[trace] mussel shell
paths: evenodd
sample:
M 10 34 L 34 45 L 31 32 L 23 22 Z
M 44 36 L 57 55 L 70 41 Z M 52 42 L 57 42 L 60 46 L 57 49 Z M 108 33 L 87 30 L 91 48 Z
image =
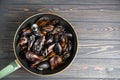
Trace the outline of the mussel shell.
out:
M 53 51 L 55 44 L 54 43 L 50 45 L 49 45 L 47 49 L 48 51 L 49 54 L 52 50 Z
M 49 53 L 48 56 L 50 58 L 51 58 L 57 54 L 53 51 Z
M 45 42 L 48 44 L 53 42 L 54 40 L 52 36 Z
M 39 17 L 38 21 L 48 20 L 49 22 L 50 18 L 46 16 L 44 16 L 40 18 Z
M 52 31 L 54 27 L 53 25 L 47 25 L 42 28 L 42 29 L 48 32 Z
M 45 36 L 40 36 L 35 42 L 33 46 L 33 50 L 38 51 L 36 52 L 40 52 L 40 51 L 43 47 L 45 40 Z
M 43 20 L 45 21 L 40 21 L 37 23 L 39 27 L 41 27 L 45 26 L 48 22 L 47 20 Z
M 65 36 L 69 37 L 67 38 L 72 38 L 73 35 L 71 33 L 66 33 Z
M 68 52 L 70 52 L 72 48 L 72 43 L 69 39 L 66 50 Z
M 49 21 L 48 25 L 55 25 L 59 23 L 61 21 L 54 19 L 50 21 Z
M 62 64 L 62 60 L 63 61 L 61 57 L 57 55 L 53 56 L 50 60 L 50 65 L 52 70 L 54 70 L 58 65 Z
M 28 45 L 24 45 L 22 46 L 21 47 L 21 51 L 25 51 L 24 50 L 26 51 L 28 47 L 26 46 Z
M 58 43 L 59 42 L 60 36 L 58 34 L 54 34 L 54 42 Z
M 63 43 L 67 43 L 68 41 L 68 40 L 67 36 L 63 35 L 62 35 L 60 39 L 60 42 Z
M 49 54 L 47 49 L 43 50 L 45 51 L 41 50 L 42 57 L 43 56 L 45 57 Z
M 58 43 L 56 43 L 54 48 L 54 52 L 59 55 L 63 54 L 62 53 L 62 48 L 60 44 Z
M 37 69 L 40 70 L 48 69 L 50 66 L 50 65 L 46 60 L 45 62 L 41 62 L 38 66 Z
M 24 35 L 22 35 L 19 40 L 18 42 L 18 46 L 22 46 L 26 44 L 27 42 L 28 44 L 28 37 Z
M 38 31 L 38 25 L 36 24 L 32 24 L 31 29 L 33 31 Z
M 22 35 L 28 36 L 26 35 L 28 35 L 32 32 L 30 28 L 26 27 L 28 28 L 24 28 L 22 31 Z
M 64 27 L 60 25 L 60 26 L 55 27 L 52 33 L 54 34 L 58 34 L 60 32 L 66 30 L 63 28 Z
M 69 58 L 70 56 L 70 52 L 64 52 L 63 57 L 65 59 Z
M 36 61 L 29 66 L 32 68 L 36 68 L 41 62 L 42 61 L 38 60 Z
M 54 35 L 50 33 L 49 32 L 46 36 L 46 44 L 52 43 L 54 40 Z
M 26 59 L 29 61 L 33 61 L 34 62 L 38 61 L 42 61 L 44 57 L 43 56 L 39 56 L 39 55 L 32 51 L 27 51 L 25 54 Z
M 31 35 L 29 38 L 28 45 L 28 50 L 30 50 L 33 45 L 33 44 L 35 41 L 35 35 Z
M 36 24 L 40 27 L 42 27 L 46 25 L 49 21 L 49 18 L 44 16 L 45 17 L 42 17 L 38 20 L 37 20 Z

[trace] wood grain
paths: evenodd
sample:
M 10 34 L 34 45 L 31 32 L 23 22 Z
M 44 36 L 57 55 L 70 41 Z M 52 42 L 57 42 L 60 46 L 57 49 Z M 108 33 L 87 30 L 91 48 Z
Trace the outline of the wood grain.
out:
M 22 5 L 27 4 L 27 5 L 32 4 L 40 4 L 40 5 L 44 4 L 42 5 L 47 4 L 53 5 L 51 4 L 58 4 L 56 5 L 61 4 L 59 5 L 63 4 L 65 5 L 68 4 L 72 4 L 76 5 L 77 3 L 77 5 L 82 4 L 120 4 L 120 1 L 118 0 L 71 0 L 67 1 L 63 0 L 34 0 L 36 1 L 32 0 L 16 0 L 18 1 L 14 0 L 7 0 L 5 1 L 1 1 L 1 4 L 5 4 L 3 3 L 7 4 L 11 4 L 15 5 L 24 4 Z
M 73 6 L 69 5 L 43 5 L 45 6 L 41 5 L 32 5 L 28 6 L 24 5 L 10 5 L 9 8 L 6 6 L 0 7 L 3 9 L 1 13 L 1 15 L 3 15 L 5 17 L 10 18 L 6 20 L 9 21 L 20 21 L 18 20 L 22 21 L 28 17 L 34 14 L 44 12 L 51 12 L 56 13 L 62 16 L 71 21 L 81 21 L 94 22 L 92 21 L 97 22 L 118 22 L 119 24 L 120 20 L 119 18 L 120 16 L 119 9 L 120 9 L 119 5 L 115 6 L 117 5 L 71 5 Z M 5 14 L 2 14 L 3 13 Z
M 50 8 L 49 6 L 49 9 L 44 10 L 44 8 L 40 8 L 40 9 L 33 10 L 29 8 L 21 8 L 17 7 L 19 8 L 14 8 L 8 11 L 4 11 L 8 13 L 4 13 L 3 16 L 6 17 L 7 17 L 11 20 L 6 20 L 8 21 L 12 20 L 13 21 L 18 21 L 18 19 L 22 20 L 22 21 L 27 18 L 27 17 L 37 13 L 46 12 L 50 12 L 58 14 L 64 17 L 70 21 L 80 21 L 95 22 L 99 22 L 97 21 L 102 22 L 120 22 L 119 16 L 120 18 L 120 13 L 117 9 L 116 11 L 112 10 L 106 10 L 102 9 L 96 10 L 82 10 L 71 8 L 69 10 L 65 10 L 57 8 Z M 24 16 L 23 14 L 24 12 Z
M 65 79 L 70 78 L 74 79 L 85 78 L 107 78 L 105 77 L 110 78 L 120 78 L 119 73 L 120 75 L 120 60 L 112 59 L 75 59 L 72 64 L 71 66 L 70 66 L 65 70 L 55 75 L 51 76 L 36 76 L 32 74 L 29 73 L 22 68 L 19 70 L 11 74 L 7 77 L 4 79 L 9 79 L 11 78 L 16 79 L 14 78 L 21 79 L 28 79 L 32 78 L 35 79 L 33 78 L 37 79 L 41 78 L 42 79 Z M 5 63 L 9 63 L 7 62 L 2 62 L 5 66 L 7 64 Z M 3 59 L 3 61 L 7 60 L 5 59 Z M 23 76 L 24 75 L 26 76 Z
M 0 56 L 0 70 L 10 63 L 11 61 L 15 60 L 14 54 L 13 53 L 13 49 L 12 45 L 15 32 L 20 24 L 27 18 L 32 15 L 38 13 L 46 12 L 55 13 L 60 15 L 67 19 L 69 21 L 70 21 L 74 28 L 77 33 L 79 42 L 77 55 L 71 66 L 64 71 L 60 73 L 53 76 L 44 76 L 46 77 L 40 76 L 40 77 L 29 73 L 22 68 L 1 80 L 120 80 L 120 0 L 0 0 L 0 16 L 1 14 L 0 21 Z
M 79 40 L 88 39 L 92 39 L 105 40 L 103 39 L 108 40 L 120 40 L 119 33 L 120 35 L 120 23 L 110 23 L 94 22 L 75 22 L 71 21 L 71 23 L 73 26 L 73 27 L 77 33 L 78 37 Z M 8 40 L 12 41 L 15 33 L 17 29 L 22 22 L 6 22 L 8 23 L 4 22 L 0 22 L 0 24 L 1 26 L 5 26 L 6 27 L 1 27 L 0 32 L 0 35 L 1 39 L 10 39 Z M 10 27 L 7 27 L 8 26 Z M 5 35 L 2 35 L 3 34 Z

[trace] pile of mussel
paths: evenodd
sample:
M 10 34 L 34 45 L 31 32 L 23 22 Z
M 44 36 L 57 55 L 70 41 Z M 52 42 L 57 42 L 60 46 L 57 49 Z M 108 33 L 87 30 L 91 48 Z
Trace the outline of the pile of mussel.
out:
M 50 19 L 49 17 L 45 16 L 44 16 L 35 21 L 31 26 L 27 26 L 21 30 L 20 29 L 21 35 L 20 33 L 19 38 L 17 44 L 17 45 L 20 49 L 20 51 L 24 52 L 25 58 L 30 64 L 29 63 L 30 68 L 34 68 L 40 70 L 49 69 L 53 70 L 60 65 L 62 65 L 70 56 L 71 55 L 72 43 L 71 41 L 73 36 L 68 30 L 66 30 L 65 26 L 62 25 L 60 20 L 54 19 Z

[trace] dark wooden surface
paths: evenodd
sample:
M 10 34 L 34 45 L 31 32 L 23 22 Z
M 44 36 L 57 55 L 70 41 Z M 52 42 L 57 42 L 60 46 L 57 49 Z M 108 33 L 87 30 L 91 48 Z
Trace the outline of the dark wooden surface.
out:
M 14 54 L 13 53 L 13 49 L 12 45 L 13 39 L 15 32 L 20 24 L 27 18 L 32 15 L 38 13 L 47 12 L 51 12 L 56 13 L 62 16 L 70 21 L 73 25 L 78 35 L 79 43 L 78 52 L 76 57 L 71 66 L 64 71 L 55 75 L 51 76 L 42 76 L 40 77 L 27 72 L 22 68 L 1 80 L 120 80 L 120 0 L 0 0 L 0 70 L 10 63 L 11 61 L 15 60 Z

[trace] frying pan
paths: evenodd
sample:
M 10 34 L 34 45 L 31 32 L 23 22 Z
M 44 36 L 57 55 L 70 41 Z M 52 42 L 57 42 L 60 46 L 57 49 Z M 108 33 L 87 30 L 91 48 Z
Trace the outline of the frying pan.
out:
M 77 50 L 78 41 L 77 36 L 73 27 L 67 20 L 55 14 L 51 13 L 38 13 L 40 14 L 36 14 L 26 19 L 18 28 L 15 34 L 13 44 L 14 54 L 16 58 L 16 60 L 15 60 L 3 69 L 0 71 L 0 79 L 4 77 L 18 69 L 22 67 L 29 72 L 34 74 L 36 75 L 40 75 L 38 76 L 43 75 L 51 75 L 59 72 L 62 71 L 67 67 L 68 67 L 69 64 L 72 63 L 72 62 L 75 57 Z M 62 26 L 64 26 L 66 30 L 67 30 L 72 33 L 73 37 L 72 42 L 72 48 L 70 57 L 61 65 L 53 70 L 48 69 L 46 70 L 39 71 L 34 69 L 31 69 L 28 65 L 27 61 L 25 60 L 23 55 L 20 55 L 21 52 L 19 48 L 18 50 L 17 43 L 18 39 L 20 35 L 20 31 L 27 26 L 29 26 L 33 24 L 37 20 L 41 17 L 43 16 L 46 16 L 50 18 L 51 19 L 56 19 L 61 21 Z

